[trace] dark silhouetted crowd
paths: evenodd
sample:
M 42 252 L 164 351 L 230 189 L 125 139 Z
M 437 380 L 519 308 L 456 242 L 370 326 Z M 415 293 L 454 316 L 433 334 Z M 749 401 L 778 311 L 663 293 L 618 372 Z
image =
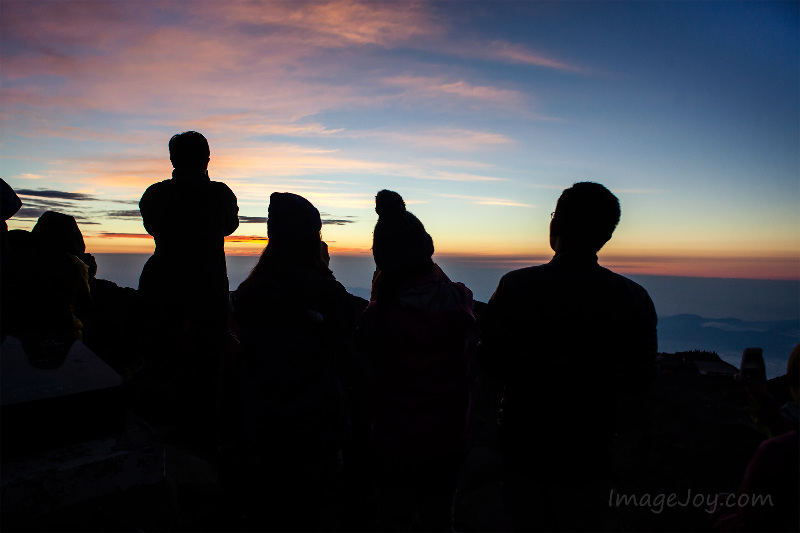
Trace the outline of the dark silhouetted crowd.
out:
M 597 253 L 610 239 L 620 219 L 620 201 L 603 185 L 580 182 L 562 192 L 550 222 L 550 243 L 555 255 L 549 263 L 516 270 L 503 276 L 478 323 L 471 289 L 451 279 L 434 261 L 434 240 L 397 192 L 382 190 L 376 194 L 372 251 L 376 267 L 369 302 L 349 294 L 332 273 L 319 210 L 306 199 L 290 192 L 273 192 L 269 199 L 266 247 L 248 277 L 232 292 L 228 285 L 223 239 L 238 229 L 237 198 L 227 185 L 208 178 L 209 144 L 201 134 L 191 131 L 175 135 L 169 143 L 173 177 L 147 187 L 139 204 L 145 229 L 155 239 L 155 251 L 144 266 L 137 291 L 97 278 L 97 266 L 72 215 L 47 211 L 31 230 L 2 230 L 2 335 L 19 338 L 33 365 L 57 366 L 76 340 L 84 343 L 126 379 L 132 413 L 146 421 L 164 441 L 185 448 L 217 466 L 230 511 L 230 530 L 325 530 L 334 529 L 451 531 L 458 478 L 470 450 L 472 412 L 470 350 L 476 350 L 479 369 L 503 389 L 499 415 L 499 449 L 502 460 L 503 499 L 510 529 L 520 531 L 613 529 L 607 497 L 614 483 L 611 448 L 621 402 L 637 402 L 655 374 L 657 312 L 645 288 L 599 265 Z M 790 367 L 795 406 L 769 408 L 775 435 L 760 446 L 744 477 L 742 491 L 770 491 L 779 495 L 779 514 L 756 515 L 747 507 L 718 518 L 719 529 L 797 529 L 797 348 Z M 5 222 L 20 209 L 19 197 L 2 181 L 2 214 Z M 344 515 L 333 517 L 329 508 L 346 485 Z

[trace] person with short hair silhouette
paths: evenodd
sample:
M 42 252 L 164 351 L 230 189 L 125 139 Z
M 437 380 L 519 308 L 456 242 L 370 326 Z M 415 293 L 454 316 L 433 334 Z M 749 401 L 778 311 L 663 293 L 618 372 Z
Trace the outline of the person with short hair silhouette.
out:
M 458 475 L 469 444 L 470 393 L 467 346 L 475 327 L 472 292 L 461 283 L 452 282 L 432 259 L 433 241 L 421 222 L 407 210 L 402 197 L 394 191 L 381 190 L 376 197 L 376 211 L 379 216 L 373 235 L 373 254 L 377 269 L 369 302 L 356 333 L 357 345 L 369 356 L 371 371 L 372 432 L 371 436 L 372 470 L 375 479 L 379 529 L 408 530 L 417 515 L 419 529 L 425 531 L 453 530 L 453 503 Z
M 656 311 L 646 290 L 634 282 L 598 265 L 597 253 L 610 238 L 620 219 L 619 200 L 601 184 L 582 181 L 565 190 L 559 198 L 550 225 L 550 244 L 556 255 L 549 263 L 513 271 L 504 275 L 488 303 L 478 350 L 479 362 L 488 374 L 505 382 L 506 387 L 500 414 L 500 443 L 504 466 L 504 492 L 506 511 L 516 530 L 596 530 L 604 527 L 611 470 L 610 444 L 620 394 L 644 390 L 655 375 L 654 359 L 657 350 Z
M 193 304 L 212 301 L 224 307 L 227 300 L 228 283 L 224 249 L 224 237 L 234 232 L 238 226 L 238 209 L 236 196 L 226 184 L 209 180 L 207 169 L 210 158 L 208 142 L 201 133 L 188 131 L 173 136 L 169 142 L 170 159 L 174 167 L 172 178 L 152 185 L 146 190 L 139 203 L 145 230 L 155 238 L 156 250 L 143 268 L 138 288 L 154 299 L 165 301 L 189 310 Z
M 151 185 L 142 196 L 139 206 L 145 228 L 155 239 L 155 251 L 143 268 L 139 284 L 147 317 L 142 352 L 145 359 L 145 373 L 152 388 L 140 395 L 152 417 L 165 418 L 192 433 L 202 433 L 206 445 L 213 446 L 209 433 L 213 432 L 215 404 L 218 400 L 224 340 L 228 317 L 228 283 L 223 239 L 238 227 L 238 209 L 236 196 L 225 183 L 210 180 L 207 171 L 211 153 L 206 138 L 194 130 L 174 135 L 169 142 L 170 159 L 174 167 L 172 178 Z

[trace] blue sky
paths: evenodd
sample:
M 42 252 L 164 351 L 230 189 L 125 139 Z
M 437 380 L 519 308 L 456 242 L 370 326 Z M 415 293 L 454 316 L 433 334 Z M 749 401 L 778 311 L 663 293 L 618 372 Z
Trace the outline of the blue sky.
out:
M 433 235 L 439 254 L 491 255 L 501 262 L 548 255 L 547 224 L 560 190 L 579 180 L 601 181 L 620 197 L 624 216 L 616 235 L 600 255 L 609 265 L 630 273 L 800 279 L 800 93 L 800 12 L 797 2 L 355 2 L 44 2 L 0 1 L 1 177 L 19 191 L 27 209 L 9 225 L 28 229 L 47 207 L 77 216 L 90 251 L 151 251 L 135 205 L 148 184 L 170 177 L 167 142 L 172 134 L 193 128 L 206 134 L 211 145 L 210 175 L 231 185 L 245 218 L 228 253 L 257 253 L 263 245 L 267 199 L 272 191 L 292 191 L 308 197 L 324 214 L 323 236 L 337 253 L 368 253 L 374 223 L 373 196 L 381 188 L 397 189 Z

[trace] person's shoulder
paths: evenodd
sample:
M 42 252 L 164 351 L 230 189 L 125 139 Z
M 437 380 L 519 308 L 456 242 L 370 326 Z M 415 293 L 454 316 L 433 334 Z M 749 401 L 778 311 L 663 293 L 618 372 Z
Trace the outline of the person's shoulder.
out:
M 335 277 L 330 271 L 317 270 L 311 269 L 304 269 L 293 273 L 292 285 L 311 295 L 318 297 L 330 299 L 344 299 L 349 297 L 346 289 Z
M 442 287 L 447 291 L 458 296 L 463 299 L 469 301 L 473 301 L 473 292 L 463 282 L 451 280 L 438 264 L 434 264 L 434 269 L 431 275 L 426 276 L 421 279 L 422 285 L 428 285 Z
M 466 302 L 472 302 L 474 299 L 473 291 L 462 282 L 448 281 L 449 284 L 455 292 L 461 296 Z
M 630 291 L 641 294 L 648 294 L 646 289 L 643 286 L 631 279 L 618 273 L 612 271 L 604 267 L 600 267 L 603 271 L 607 272 L 607 275 L 613 279 L 618 283 L 627 287 Z
M 160 204 L 173 196 L 171 180 L 164 180 L 150 185 L 145 191 L 140 199 L 139 204 L 140 210 L 145 210 L 149 215 Z
M 654 304 L 647 290 L 643 286 L 627 277 L 612 271 L 604 267 L 599 267 L 607 278 L 610 285 L 618 288 L 617 294 L 627 294 L 631 301 L 636 302 L 637 308 L 645 310 L 654 310 Z
M 538 265 L 534 265 L 510 271 L 505 274 L 501 277 L 501 284 L 512 286 L 523 285 L 537 281 L 539 279 L 548 275 L 552 269 L 552 266 L 548 263 Z
M 428 302 L 430 309 L 468 310 L 471 315 L 474 308 L 474 298 L 472 292 L 464 283 L 450 280 L 445 275 L 433 282 L 415 288 L 416 292 L 422 290 L 433 297 L 436 305 L 429 305 L 433 302 Z
M 797 430 L 792 430 L 785 433 L 767 439 L 759 444 L 751 460 L 751 467 L 770 477 L 777 479 L 783 476 L 785 472 L 797 471 L 798 456 L 797 452 L 799 443 Z
M 216 192 L 224 194 L 233 194 L 233 192 L 227 184 L 221 181 L 217 181 L 211 180 L 208 185 Z
M 759 446 L 759 451 L 763 453 L 764 452 L 772 453 L 772 450 L 797 450 L 798 443 L 800 443 L 800 437 L 797 429 L 793 429 L 786 432 L 772 437 L 763 441 Z
M 152 184 L 146 189 L 145 194 L 149 191 L 156 191 L 161 189 L 168 188 L 172 187 L 173 183 L 171 179 L 166 179 Z
M 173 187 L 173 183 L 171 179 L 167 179 L 152 184 L 148 186 L 143 195 L 142 198 L 149 197 L 162 193 L 162 192 L 170 189 Z
M 326 288 L 332 292 L 341 295 L 346 295 L 347 291 L 343 284 L 335 278 L 333 274 L 322 273 L 318 279 L 321 286 Z

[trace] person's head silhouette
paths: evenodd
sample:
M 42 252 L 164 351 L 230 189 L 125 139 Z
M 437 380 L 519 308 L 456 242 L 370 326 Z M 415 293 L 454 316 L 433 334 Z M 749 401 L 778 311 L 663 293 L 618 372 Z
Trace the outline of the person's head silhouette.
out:
M 380 190 L 376 196 L 376 211 L 379 216 L 373 235 L 373 255 L 377 268 L 384 272 L 394 272 L 413 271 L 433 266 L 431 258 L 434 252 L 434 246 L 432 238 L 426 231 L 423 224 L 417 217 L 407 210 L 403 199 L 398 193 L 388 190 Z
M 314 241 L 314 245 L 319 253 L 319 241 L 322 224 L 320 214 L 316 207 L 304 197 L 291 193 L 273 192 L 270 196 L 270 200 L 268 208 L 267 231 L 269 241 L 275 243 L 306 241 Z
M 174 135 L 169 142 L 170 159 L 174 169 L 194 171 L 198 170 L 202 171 L 206 171 L 210 158 L 210 151 L 208 143 L 205 137 L 201 134 L 195 131 L 188 131 Z
M 47 211 L 40 216 L 30 233 L 39 245 L 48 250 L 69 253 L 80 257 L 85 251 L 85 243 L 77 222 L 73 216 L 57 212 Z
M 597 253 L 611 237 L 620 219 L 620 206 L 618 198 L 601 184 L 590 182 L 580 182 L 563 191 L 557 203 L 550 227 L 550 244 L 555 252 L 573 251 Z

